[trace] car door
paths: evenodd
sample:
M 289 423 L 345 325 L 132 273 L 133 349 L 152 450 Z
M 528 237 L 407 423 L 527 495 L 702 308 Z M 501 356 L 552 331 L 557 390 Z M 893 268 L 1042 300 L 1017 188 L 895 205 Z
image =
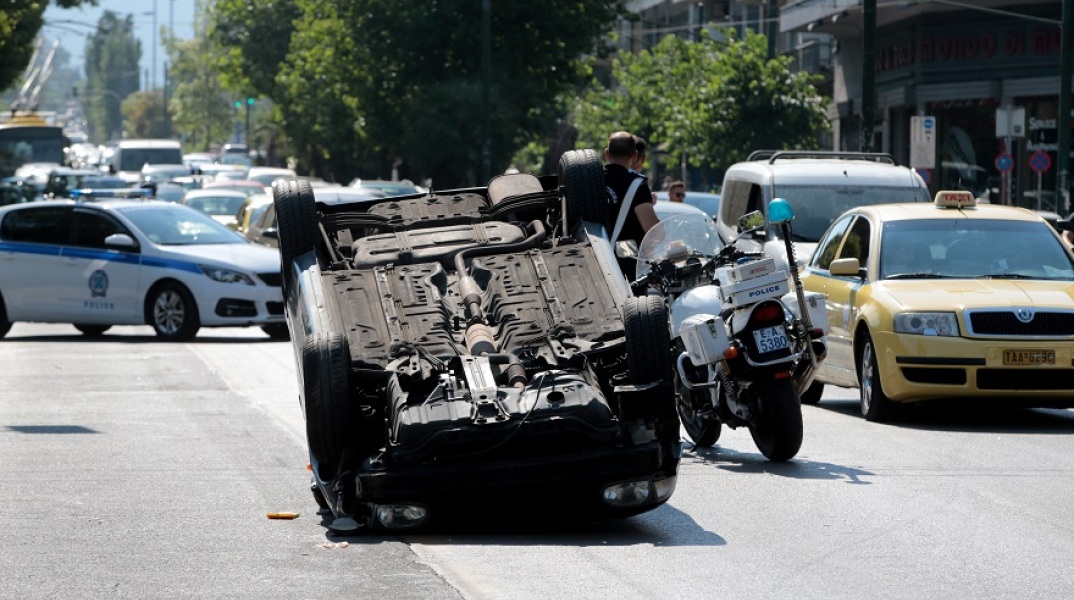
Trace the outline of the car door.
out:
M 825 282 L 830 329 L 829 339 L 829 355 L 825 362 L 830 361 L 831 376 L 847 385 L 857 385 L 854 351 L 854 321 L 856 316 L 855 301 L 857 293 L 864 282 L 859 276 L 833 276 L 829 274 Z M 869 220 L 861 215 L 855 215 L 846 229 L 833 259 L 856 258 L 863 269 L 868 263 L 872 231 Z
M 71 241 L 62 251 L 62 267 L 66 272 L 61 300 L 63 312 L 71 322 L 90 324 L 129 324 L 145 322 L 141 304 L 140 273 L 140 256 L 137 247 L 124 249 L 108 248 L 104 241 L 113 234 L 125 234 L 136 240 L 128 228 L 107 212 L 91 205 L 73 207 L 71 215 L 72 234 Z
M 807 291 L 819 292 L 826 296 L 826 308 L 831 329 L 827 337 L 828 343 L 828 355 L 821 365 L 819 375 L 825 381 L 846 386 L 855 385 L 855 381 L 847 380 L 854 375 L 852 347 L 847 349 L 846 327 L 843 314 L 846 306 L 841 283 L 833 280 L 828 270 L 831 262 L 837 258 L 851 224 L 854 220 L 854 215 L 845 215 L 835 221 L 821 239 L 816 250 L 802 276 L 803 286 Z M 837 299 L 832 298 L 832 292 L 836 292 Z
M 60 321 L 60 289 L 64 287 L 61 250 L 68 237 L 68 207 L 63 205 L 31 206 L 7 212 L 0 223 L 0 288 L 9 321 Z

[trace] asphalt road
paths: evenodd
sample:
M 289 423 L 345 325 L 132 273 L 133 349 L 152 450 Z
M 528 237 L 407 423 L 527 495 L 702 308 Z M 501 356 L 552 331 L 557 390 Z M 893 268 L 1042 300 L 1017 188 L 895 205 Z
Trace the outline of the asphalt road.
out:
M 491 599 L 618 598 L 1074 598 L 1074 411 L 935 406 L 913 411 L 895 424 L 871 424 L 858 417 L 854 390 L 829 389 L 819 407 L 804 407 L 805 441 L 798 457 L 788 464 L 770 464 L 757 452 L 746 430 L 725 430 L 716 449 L 685 452 L 678 489 L 668 504 L 650 513 L 622 521 L 573 528 L 533 527 L 522 513 L 516 522 L 414 536 L 334 537 L 324 528 L 308 489 L 304 432 L 290 343 L 271 341 L 257 329 L 204 330 L 191 344 L 158 343 L 147 327 L 117 327 L 99 340 L 86 340 L 70 326 L 17 324 L 0 345 L 0 598 L 283 598 L 487 598 Z M 299 511 L 295 520 L 269 520 L 267 512 Z

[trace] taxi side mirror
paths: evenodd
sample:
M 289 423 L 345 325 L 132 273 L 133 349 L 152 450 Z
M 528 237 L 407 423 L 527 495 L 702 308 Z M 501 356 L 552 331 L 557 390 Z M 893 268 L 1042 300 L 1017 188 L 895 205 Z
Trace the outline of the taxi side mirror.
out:
M 857 258 L 844 258 L 832 261 L 829 267 L 830 274 L 834 276 L 840 276 L 859 277 L 864 278 L 865 274 Z

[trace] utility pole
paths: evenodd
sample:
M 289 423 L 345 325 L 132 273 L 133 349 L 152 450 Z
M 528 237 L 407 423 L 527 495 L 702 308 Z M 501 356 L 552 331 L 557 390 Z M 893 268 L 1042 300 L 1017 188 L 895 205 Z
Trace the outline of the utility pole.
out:
M 157 49 L 157 0 L 153 0 L 153 9 L 152 14 L 153 18 L 152 23 L 152 46 L 152 76 L 150 89 L 156 89 L 157 57 L 156 53 Z
M 1057 185 L 1056 212 L 1060 212 L 1059 207 L 1062 206 L 1061 216 L 1065 217 L 1071 210 L 1069 194 L 1070 139 L 1071 117 L 1071 102 L 1072 52 L 1074 48 L 1074 0 L 1063 0 L 1062 9 L 1060 63 L 1060 85 L 1057 121 L 1058 132 L 1057 149 Z
M 767 13 L 768 60 L 772 60 L 776 57 L 777 51 L 778 24 L 779 14 L 777 0 L 768 0 Z
M 876 38 L 876 15 L 877 5 L 876 0 L 864 0 L 863 6 L 862 63 L 861 120 L 861 151 L 870 153 L 873 149 L 873 131 L 875 116 L 875 60 Z
M 481 153 L 481 184 L 487 183 L 491 177 L 491 119 L 490 115 L 491 107 L 490 93 L 491 79 L 491 14 L 490 0 L 482 0 L 482 21 L 481 25 L 482 39 L 482 135 L 483 139 Z

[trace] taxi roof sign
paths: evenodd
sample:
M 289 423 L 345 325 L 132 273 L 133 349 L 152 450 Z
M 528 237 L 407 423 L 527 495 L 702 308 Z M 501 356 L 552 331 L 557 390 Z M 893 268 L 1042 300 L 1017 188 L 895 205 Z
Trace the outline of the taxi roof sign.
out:
M 962 190 L 943 190 L 937 192 L 934 198 L 934 204 L 939 207 L 946 208 L 955 208 L 960 209 L 966 207 L 975 207 L 977 204 L 976 199 L 971 192 Z

